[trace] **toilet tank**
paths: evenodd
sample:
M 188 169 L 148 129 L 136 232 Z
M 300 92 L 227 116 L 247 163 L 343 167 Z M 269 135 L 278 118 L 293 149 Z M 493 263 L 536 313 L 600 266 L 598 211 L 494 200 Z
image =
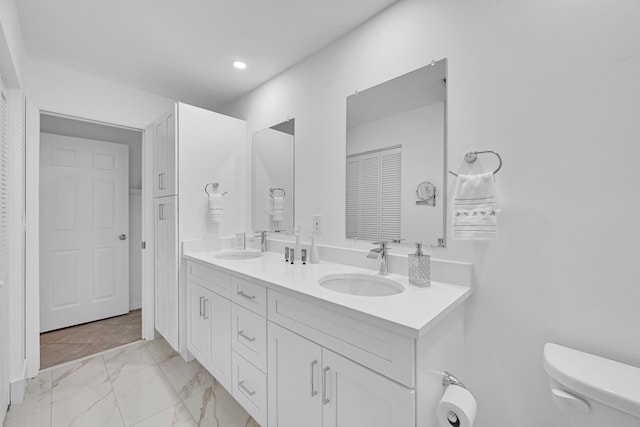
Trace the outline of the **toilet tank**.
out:
M 603 427 L 607 426 L 624 427 L 640 427 L 640 368 L 635 367 L 551 343 L 547 343 L 544 348 L 544 368 L 548 375 L 556 426 L 571 427 Z

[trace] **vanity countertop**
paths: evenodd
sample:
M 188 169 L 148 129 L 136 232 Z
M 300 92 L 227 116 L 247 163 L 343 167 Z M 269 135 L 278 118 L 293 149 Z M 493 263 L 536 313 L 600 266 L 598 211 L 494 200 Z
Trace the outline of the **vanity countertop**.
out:
M 265 252 L 262 257 L 244 260 L 232 259 L 222 259 L 215 256 L 217 252 L 207 251 L 205 252 L 190 252 L 183 254 L 186 259 L 216 267 L 235 275 L 257 280 L 269 288 L 296 294 L 301 294 L 359 312 L 390 323 L 393 329 L 416 338 L 420 337 L 437 321 L 463 302 L 471 293 L 470 287 L 432 281 L 430 287 L 420 288 L 409 284 L 407 276 L 390 273 L 387 277 L 404 285 L 404 292 L 394 295 L 379 297 L 349 295 L 327 289 L 319 285 L 318 280 L 325 275 L 351 273 L 377 275 L 377 271 L 329 262 L 302 265 L 298 260 L 293 266 L 285 262 L 281 253 Z

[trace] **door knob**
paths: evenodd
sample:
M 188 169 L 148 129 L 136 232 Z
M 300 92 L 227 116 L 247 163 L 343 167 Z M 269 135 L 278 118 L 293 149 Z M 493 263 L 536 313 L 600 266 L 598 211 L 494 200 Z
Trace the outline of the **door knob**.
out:
M 121 234 L 120 236 L 119 234 L 119 239 L 121 240 L 125 240 L 127 239 L 127 235 L 125 234 Z

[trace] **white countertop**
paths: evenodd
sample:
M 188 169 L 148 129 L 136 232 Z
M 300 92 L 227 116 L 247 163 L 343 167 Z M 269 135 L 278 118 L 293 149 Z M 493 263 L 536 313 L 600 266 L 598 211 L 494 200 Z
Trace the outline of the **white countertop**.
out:
M 270 288 L 302 294 L 377 318 L 395 325 L 394 329 L 401 328 L 403 332 L 415 338 L 422 336 L 434 323 L 463 302 L 472 293 L 469 287 L 431 281 L 431 287 L 421 288 L 408 284 L 408 277 L 396 274 L 385 276 L 402 284 L 405 289 L 402 293 L 389 296 L 356 296 L 329 290 L 319 285 L 318 280 L 327 274 L 356 273 L 377 275 L 377 271 L 329 262 L 302 265 L 298 260 L 293 266 L 285 262 L 282 254 L 271 252 L 265 252 L 262 257 L 244 260 L 215 258 L 216 251 L 183 253 L 186 259 L 211 265 L 235 274 L 258 280 Z

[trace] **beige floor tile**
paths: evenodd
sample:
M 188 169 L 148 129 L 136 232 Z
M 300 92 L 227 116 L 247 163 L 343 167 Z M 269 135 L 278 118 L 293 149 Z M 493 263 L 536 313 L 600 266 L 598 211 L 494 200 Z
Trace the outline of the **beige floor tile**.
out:
M 51 427 L 122 427 L 124 426 L 112 388 L 111 383 L 107 382 L 95 387 L 85 388 L 82 393 L 75 394 L 70 397 L 56 401 L 52 404 L 51 419 Z
M 177 354 L 171 346 L 164 338 L 159 338 L 148 343 L 148 349 L 154 359 L 158 363 L 163 362 L 177 355 Z
M 182 402 L 180 402 L 173 406 L 150 417 L 135 425 L 135 427 L 197 427 L 191 415 Z
M 42 406 L 22 414 L 10 418 L 6 418 L 3 427 L 51 427 L 51 404 L 49 403 L 48 405 Z
M 185 362 L 181 356 L 177 355 L 163 362 L 158 365 L 165 375 L 181 399 L 185 399 L 213 385 L 215 381 L 209 372 L 196 360 Z

